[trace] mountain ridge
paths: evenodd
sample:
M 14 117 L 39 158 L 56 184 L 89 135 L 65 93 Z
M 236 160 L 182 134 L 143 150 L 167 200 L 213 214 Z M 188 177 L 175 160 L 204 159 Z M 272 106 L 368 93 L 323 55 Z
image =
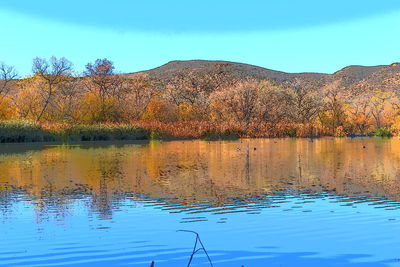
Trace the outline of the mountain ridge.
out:
M 333 73 L 305 72 L 293 73 L 270 69 L 254 65 L 244 63 L 218 60 L 174 60 L 155 68 L 138 72 L 128 73 L 126 75 L 144 74 L 149 76 L 150 78 L 167 82 L 179 73 L 202 72 L 215 73 L 219 71 L 223 71 L 237 78 L 251 77 L 260 80 L 265 79 L 280 84 L 297 79 L 304 82 L 309 82 L 318 81 L 320 86 L 324 86 L 336 82 L 340 87 L 349 88 L 358 88 L 365 87 L 365 84 L 371 84 L 375 87 L 379 87 L 383 84 L 387 87 L 400 87 L 400 63 L 397 62 L 387 65 L 366 66 L 360 65 L 349 65 Z

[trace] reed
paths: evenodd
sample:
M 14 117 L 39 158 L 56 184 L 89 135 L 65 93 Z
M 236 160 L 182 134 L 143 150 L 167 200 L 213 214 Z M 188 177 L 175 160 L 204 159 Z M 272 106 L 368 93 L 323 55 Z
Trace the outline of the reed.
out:
M 158 140 L 173 140 L 192 139 L 215 140 L 230 140 L 240 138 L 271 138 L 294 137 L 301 138 L 305 137 L 338 136 L 342 137 L 347 135 L 346 130 L 342 127 L 337 127 L 334 132 L 332 130 L 317 124 L 283 123 L 251 123 L 245 127 L 241 125 L 230 122 L 188 121 L 169 122 L 149 121 L 136 121 L 126 124 L 109 123 L 84 125 L 85 124 L 74 124 L 46 122 L 41 124 L 26 120 L 8 120 L 4 121 L 0 121 L 0 143 L 19 142 L 50 142 L 54 141 L 69 142 L 92 141 L 139 140 L 145 140 L 149 139 Z M 376 136 L 388 137 L 393 134 L 389 128 L 380 128 L 375 133 Z
M 228 124 L 224 123 L 216 123 L 204 121 L 192 121 L 170 122 L 146 121 L 135 121 L 134 123 L 143 127 L 149 131 L 151 139 L 171 140 L 172 139 L 204 139 L 208 140 L 221 139 L 235 139 L 240 137 L 243 135 L 239 129 Z
M 144 128 L 138 125 L 122 124 L 109 124 L 87 125 L 72 125 L 60 123 L 50 123 L 40 124 L 32 121 L 24 120 L 8 120 L 6 121 L 0 121 L 0 142 L 3 143 L 39 142 L 49 142 L 60 141 L 64 142 L 77 141 L 102 141 L 125 140 L 142 140 L 149 139 L 149 132 Z
M 120 124 L 100 124 L 96 125 L 77 125 L 69 127 L 60 132 L 63 140 L 68 141 L 95 141 L 134 140 L 144 140 L 149 139 L 149 134 L 147 130 L 142 127 L 136 125 Z
M 0 121 L 0 143 L 30 142 L 48 142 L 60 140 L 60 138 L 56 135 L 51 132 L 45 130 L 38 124 L 34 122 L 26 120 L 8 120 L 6 121 Z
M 242 138 L 271 138 L 294 137 L 302 138 L 305 137 L 316 137 L 320 136 L 333 135 L 329 130 L 319 125 L 294 123 L 252 123 L 245 127 L 241 125 L 229 122 L 188 121 L 174 122 L 142 121 L 136 121 L 133 123 L 140 125 L 148 130 L 152 139 L 193 139 L 216 140 L 222 140 Z

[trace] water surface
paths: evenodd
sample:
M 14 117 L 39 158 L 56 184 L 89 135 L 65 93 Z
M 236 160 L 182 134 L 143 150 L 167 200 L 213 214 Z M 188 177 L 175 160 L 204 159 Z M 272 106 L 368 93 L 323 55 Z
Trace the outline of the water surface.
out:
M 176 231 L 180 229 L 198 231 L 215 267 L 217 266 L 400 266 L 400 139 L 334 139 L 325 138 L 312 141 L 305 139 L 259 139 L 230 142 L 182 141 L 142 144 L 91 144 L 67 146 L 41 145 L 0 145 L 0 266 L 118 266 L 122 265 L 149 266 L 154 259 L 156 266 L 186 266 L 196 237 L 189 233 Z M 200 252 L 193 259 L 192 266 L 209 266 L 204 253 Z

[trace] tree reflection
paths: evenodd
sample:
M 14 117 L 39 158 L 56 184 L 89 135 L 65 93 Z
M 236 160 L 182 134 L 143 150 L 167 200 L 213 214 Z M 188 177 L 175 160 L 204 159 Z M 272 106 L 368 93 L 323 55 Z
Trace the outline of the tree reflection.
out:
M 260 139 L 241 142 L 225 142 L 181 141 L 141 145 L 105 146 L 71 146 L 49 147 L 34 151 L 13 153 L 4 152 L 0 154 L 0 208 L 4 217 L 21 194 L 35 203 L 38 223 L 53 215 L 56 220 L 63 220 L 68 214 L 76 199 L 85 199 L 91 211 L 103 219 L 111 219 L 114 211 L 135 193 L 135 199 L 151 198 L 160 199 L 165 203 L 178 207 L 189 206 L 200 201 L 208 201 L 205 205 L 223 208 L 238 200 L 258 201 L 257 196 L 273 195 L 282 192 L 330 192 L 350 196 L 363 194 L 384 196 L 396 200 L 400 200 L 400 189 L 398 164 L 400 160 L 400 140 L 394 139 L 379 141 L 372 139 L 317 139 L 312 142 L 308 140 L 274 139 Z

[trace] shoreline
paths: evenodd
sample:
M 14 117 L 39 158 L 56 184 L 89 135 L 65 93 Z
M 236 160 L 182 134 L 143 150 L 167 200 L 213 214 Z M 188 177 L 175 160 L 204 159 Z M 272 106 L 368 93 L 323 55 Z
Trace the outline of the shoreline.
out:
M 265 124 L 250 125 L 246 127 L 233 126 L 227 123 L 221 124 L 205 121 L 195 121 L 163 123 L 155 121 L 139 121 L 128 123 L 110 123 L 88 124 L 46 123 L 41 123 L 25 120 L 7 120 L 5 121 L 0 121 L 0 144 L 25 143 L 37 143 L 68 144 L 98 142 L 137 142 L 155 140 L 165 141 L 200 140 L 208 141 L 229 140 L 235 140 L 247 138 L 266 138 L 270 139 L 279 138 L 301 138 L 314 140 L 314 139 L 330 137 L 344 138 L 379 137 L 390 137 L 394 136 L 389 128 L 380 128 L 380 131 L 370 131 L 361 134 L 342 131 L 338 134 L 333 135 L 326 129 L 309 125 Z M 303 126 L 306 126 L 307 131 L 296 131 Z
M 200 138 L 177 138 L 155 139 L 122 140 L 106 140 L 84 141 L 76 141 L 62 142 L 58 141 L 30 142 L 6 142 L 0 143 L 0 148 L 8 146 L 45 146 L 49 147 L 68 146 L 72 147 L 85 145 L 89 146 L 93 145 L 100 146 L 116 145 L 137 144 L 147 144 L 151 142 L 167 142 L 192 141 L 215 142 L 235 142 L 243 140 L 258 140 L 262 139 L 277 140 L 288 140 L 286 139 L 295 140 L 309 140 L 311 141 L 325 139 L 344 139 L 342 140 L 351 139 L 370 139 L 375 138 L 385 140 L 393 139 L 396 136 L 389 137 L 385 137 L 366 135 L 354 136 L 356 137 L 349 136 L 339 137 L 331 136 L 309 137 L 246 137 L 234 139 L 216 139 L 208 140 Z

